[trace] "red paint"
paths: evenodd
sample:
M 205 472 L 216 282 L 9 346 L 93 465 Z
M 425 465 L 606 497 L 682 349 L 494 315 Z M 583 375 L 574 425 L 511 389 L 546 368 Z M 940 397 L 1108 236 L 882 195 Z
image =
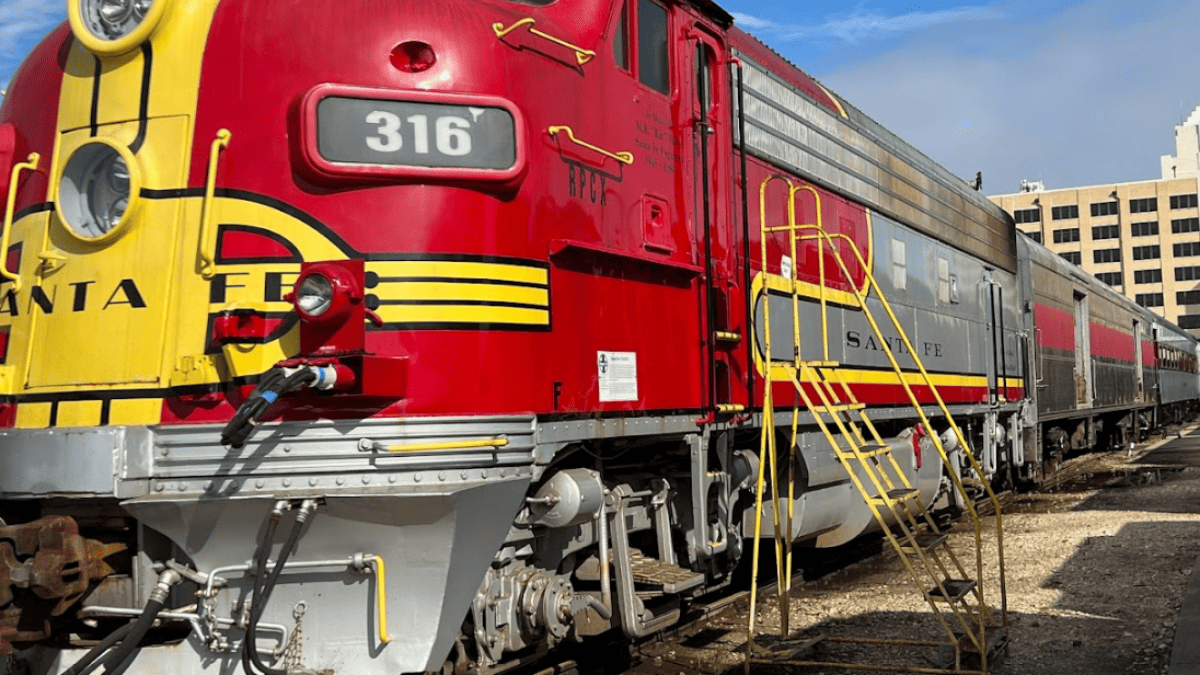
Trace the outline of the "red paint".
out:
M 1067 351 L 1075 351 L 1075 335 L 1074 316 L 1071 312 L 1047 305 L 1039 303 L 1035 307 L 1035 322 L 1038 345 L 1045 347 Z
M 56 125 L 58 114 L 59 94 L 68 53 L 73 42 L 68 25 L 64 22 L 35 47 L 14 75 L 7 88 L 8 93 L 0 106 L 0 123 L 11 122 L 15 128 L 12 152 L 14 162 L 24 162 L 33 151 L 41 155 L 37 172 L 24 172 L 20 180 L 15 205 L 15 212 L 46 201 L 49 182 L 49 166 L 52 159 L 57 135 Z M 6 171 L 1 180 L 0 194 L 6 198 L 10 173 Z
M 1099 323 L 1091 322 L 1090 327 L 1090 344 L 1091 352 L 1094 357 L 1104 357 L 1126 362 L 1133 363 L 1135 359 L 1134 339 L 1132 334 Z
M 1143 366 L 1151 368 L 1156 367 L 1156 356 L 1154 343 L 1150 341 L 1142 341 L 1141 358 Z

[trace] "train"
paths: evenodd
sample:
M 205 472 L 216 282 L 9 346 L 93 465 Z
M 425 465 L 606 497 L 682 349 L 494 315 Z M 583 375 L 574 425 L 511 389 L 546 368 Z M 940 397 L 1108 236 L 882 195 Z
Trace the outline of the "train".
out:
M 837 547 L 880 527 L 800 393 L 813 387 L 773 376 L 786 363 L 836 368 L 926 505 L 953 505 L 952 482 L 1035 483 L 1069 452 L 1129 444 L 1154 428 L 1190 419 L 1200 398 L 1196 339 L 1017 233 L 1011 217 L 974 189 L 744 31 L 712 0 L 306 0 L 69 0 L 68 17 L 23 61 L 0 108 L 0 204 L 4 204 L 0 282 L 0 657 L 12 672 L 77 675 L 97 667 L 130 673 L 496 673 L 541 657 L 566 641 L 652 634 L 677 623 L 690 603 L 728 588 L 755 540 L 776 535 L 756 525 L 766 437 L 784 439 L 796 475 L 788 537 L 806 547 Z M 951 427 L 947 419 L 920 420 L 939 398 L 962 432 L 945 456 L 921 450 Z M 898 321 L 879 328 L 866 315 L 886 298 Z

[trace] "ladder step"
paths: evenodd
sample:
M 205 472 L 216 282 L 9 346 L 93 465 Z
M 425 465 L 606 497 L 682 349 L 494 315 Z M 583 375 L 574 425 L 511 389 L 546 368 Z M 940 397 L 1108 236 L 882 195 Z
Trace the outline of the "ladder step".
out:
M 824 369 L 837 368 L 841 363 L 837 361 L 825 360 L 815 360 L 813 361 L 801 361 L 800 366 L 817 369 Z
M 810 408 L 817 413 L 823 413 L 834 414 L 862 410 L 866 408 L 866 404 L 860 403 L 841 403 L 843 404 L 821 405 L 817 405 Z
M 901 502 L 913 499 L 919 496 L 920 490 L 909 488 L 899 488 L 888 491 L 883 497 L 878 496 L 871 498 L 873 502 L 879 504 L 897 504 Z
M 635 582 L 661 586 L 664 593 L 672 594 L 681 592 L 699 585 L 704 582 L 704 575 L 655 559 L 644 556 L 640 551 L 633 549 L 631 553 L 632 576 Z
M 891 448 L 887 445 L 871 444 L 867 444 L 858 449 L 858 455 L 869 458 L 884 455 L 890 452 Z
M 736 332 L 720 331 L 716 331 L 714 334 L 714 338 L 719 341 L 734 342 L 739 342 L 742 340 L 742 336 Z
M 908 541 L 902 541 L 900 547 L 903 552 L 908 553 L 915 553 L 918 551 L 928 551 L 945 542 L 948 535 L 944 533 L 923 533 L 914 535 L 915 543 Z
M 946 579 L 941 585 L 945 589 L 948 596 L 943 595 L 942 590 L 936 586 L 927 592 L 931 599 L 952 602 L 956 602 L 962 599 L 976 587 L 976 581 L 968 579 Z

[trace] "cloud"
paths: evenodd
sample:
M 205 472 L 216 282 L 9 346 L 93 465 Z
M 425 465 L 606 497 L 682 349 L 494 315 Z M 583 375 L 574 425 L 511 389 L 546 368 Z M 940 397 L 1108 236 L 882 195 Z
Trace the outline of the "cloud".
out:
M 962 7 L 942 10 L 909 12 L 897 15 L 888 15 L 860 6 L 847 13 L 830 15 L 820 24 L 809 25 L 781 23 L 745 14 L 734 14 L 736 22 L 745 29 L 771 35 L 772 41 L 784 41 L 818 39 L 824 40 L 833 39 L 850 44 L 855 44 L 878 37 L 893 36 L 942 25 L 966 22 L 996 20 L 1004 17 L 1004 13 L 993 5 Z
M 61 3 L 47 0 L 0 0 L 0 89 L 5 89 L 14 69 L 38 40 L 64 19 L 65 11 Z
M 821 79 L 836 92 L 954 172 L 967 177 L 982 169 L 987 194 L 1015 192 L 1021 178 L 1044 179 L 1050 189 L 1158 178 L 1160 154 L 1174 154 L 1173 130 L 1200 101 L 1195 75 L 1200 68 L 1200 52 L 1194 49 L 1194 26 L 1200 24 L 1200 3 L 1162 0 L 1145 0 L 1134 8 L 1122 0 L 1088 0 L 1024 26 L 1010 21 L 1001 31 L 992 26 L 941 26 L 920 30 L 897 48 L 825 73 Z

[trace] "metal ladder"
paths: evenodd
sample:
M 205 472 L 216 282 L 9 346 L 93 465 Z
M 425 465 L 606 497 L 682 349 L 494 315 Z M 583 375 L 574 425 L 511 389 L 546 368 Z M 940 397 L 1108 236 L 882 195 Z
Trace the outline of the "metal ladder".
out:
M 940 529 L 871 420 L 866 405 L 859 401 L 844 377 L 839 363 L 830 359 L 828 323 L 829 291 L 826 284 L 826 250 L 850 288 L 856 304 L 870 325 L 914 411 L 945 466 L 951 466 L 949 452 L 933 428 L 912 386 L 927 387 L 964 458 L 980 478 L 983 472 L 854 241 L 844 234 L 825 232 L 822 222 L 820 193 L 810 185 L 797 185 L 782 176 L 771 176 L 760 185 L 761 265 L 763 272 L 763 344 L 762 368 L 764 377 L 763 434 L 757 488 L 749 628 L 746 670 L 754 663 L 805 665 L 841 668 L 871 668 L 871 664 L 800 660 L 799 655 L 819 642 L 848 642 L 940 648 L 941 667 L 888 665 L 888 671 L 987 673 L 990 659 L 1007 644 L 1008 615 L 1003 556 L 1003 533 L 999 502 L 985 479 L 983 483 L 995 511 L 996 559 L 1000 600 L 999 613 L 987 600 L 984 586 L 983 523 L 957 472 L 947 471 L 968 514 L 974 533 L 974 568 L 971 573 L 947 543 L 947 533 Z M 940 624 L 945 640 L 895 640 L 813 637 L 788 640 L 792 562 L 791 539 L 795 485 L 793 454 L 798 450 L 798 419 L 804 410 L 809 412 L 877 521 L 883 533 Z M 786 274 L 782 284 L 767 278 L 767 238 L 776 232 L 787 235 L 791 260 L 797 260 L 797 243 L 811 241 L 818 243 L 818 283 L 814 289 L 821 316 L 822 358 L 813 361 L 802 358 L 800 308 L 801 286 L 794 272 Z M 757 576 L 766 470 L 771 475 L 782 641 L 765 653 L 755 645 L 758 586 Z M 770 288 L 789 294 L 792 305 L 793 359 L 777 360 L 771 356 Z M 779 382 L 792 383 L 794 390 L 786 480 L 786 504 L 782 504 L 784 484 L 779 472 L 773 384 Z M 903 371 L 866 299 L 872 292 L 913 360 L 916 371 Z M 775 179 L 788 185 L 788 225 L 767 227 L 766 188 Z M 816 224 L 796 224 L 796 195 L 801 192 L 811 193 L 815 202 Z M 840 249 L 849 249 L 863 272 L 865 281 L 861 289 L 854 281 Z M 970 654 L 979 660 L 977 669 L 967 669 L 963 658 Z

